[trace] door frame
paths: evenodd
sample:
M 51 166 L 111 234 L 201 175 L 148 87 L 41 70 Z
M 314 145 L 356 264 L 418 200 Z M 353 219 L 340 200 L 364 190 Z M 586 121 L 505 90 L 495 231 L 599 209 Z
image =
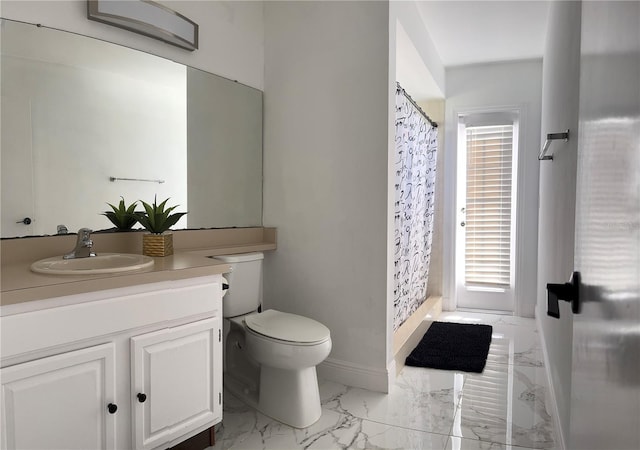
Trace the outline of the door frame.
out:
M 529 191 L 538 189 L 537 178 L 538 148 L 531 148 L 527 139 L 530 126 L 535 130 L 535 124 L 529 124 L 529 112 L 530 106 L 526 103 L 495 106 L 479 107 L 456 107 L 446 116 L 452 125 L 447 127 L 448 132 L 445 156 L 445 210 L 443 266 L 444 310 L 455 310 L 457 307 L 455 279 L 455 257 L 457 249 L 455 236 L 457 223 L 457 208 L 456 204 L 457 194 L 458 141 L 457 134 L 458 126 L 457 121 L 459 116 L 480 113 L 500 113 L 509 112 L 516 113 L 519 118 L 518 140 L 520 147 L 516 173 L 517 185 L 516 206 L 516 225 L 514 288 L 513 315 L 520 316 L 527 309 L 525 305 L 527 296 L 524 290 L 523 278 L 527 276 L 537 278 L 537 260 L 533 262 L 534 268 L 528 266 L 525 252 L 528 234 L 537 236 L 537 201 L 535 205 L 535 222 L 529 227 L 527 223 L 528 218 L 525 212 L 527 208 L 526 199 Z M 528 182 L 533 175 L 536 182 Z M 526 272 L 535 269 L 534 273 Z
M 516 245 L 518 237 L 516 225 L 518 208 L 517 196 L 519 192 L 518 162 L 521 149 L 520 134 L 520 116 L 517 110 L 503 111 L 460 113 L 456 116 L 457 129 L 456 152 L 461 149 L 461 141 L 467 139 L 464 130 L 470 125 L 462 122 L 473 122 L 472 126 L 501 125 L 511 122 L 514 128 L 512 156 L 512 176 L 510 242 L 510 275 L 509 286 L 505 288 L 491 287 L 479 287 L 468 289 L 461 280 L 464 276 L 465 241 L 466 231 L 460 226 L 460 222 L 466 221 L 466 217 L 462 211 L 461 207 L 465 202 L 465 194 L 466 180 L 460 177 L 466 178 L 466 154 L 457 159 L 456 174 L 456 197 L 455 208 L 456 212 L 455 235 L 454 241 L 456 246 L 454 284 L 455 282 L 455 296 L 457 306 L 462 295 L 467 296 L 467 304 L 463 308 L 492 311 L 498 313 L 512 313 L 515 309 L 515 295 Z M 487 307 L 492 298 L 496 295 L 502 297 L 499 303 L 505 303 L 506 308 L 493 308 Z M 468 300 L 474 300 L 470 303 L 478 302 L 478 305 L 470 305 Z

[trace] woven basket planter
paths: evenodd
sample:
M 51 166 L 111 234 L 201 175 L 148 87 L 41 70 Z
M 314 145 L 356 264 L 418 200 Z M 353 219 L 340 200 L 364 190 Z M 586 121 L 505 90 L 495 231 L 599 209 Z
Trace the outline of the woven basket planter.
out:
M 143 254 L 147 256 L 156 257 L 161 257 L 168 256 L 173 254 L 173 233 L 153 234 L 143 234 Z

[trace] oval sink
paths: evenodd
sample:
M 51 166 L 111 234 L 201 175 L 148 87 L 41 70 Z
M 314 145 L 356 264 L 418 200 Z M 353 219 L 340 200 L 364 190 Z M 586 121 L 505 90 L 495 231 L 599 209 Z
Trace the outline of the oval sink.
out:
M 105 274 L 125 272 L 142 270 L 153 266 L 154 260 L 150 257 L 137 254 L 109 253 L 101 253 L 96 256 L 83 258 L 69 259 L 64 259 L 60 256 L 43 259 L 35 262 L 31 265 L 31 271 L 39 273 L 57 275 L 82 275 Z

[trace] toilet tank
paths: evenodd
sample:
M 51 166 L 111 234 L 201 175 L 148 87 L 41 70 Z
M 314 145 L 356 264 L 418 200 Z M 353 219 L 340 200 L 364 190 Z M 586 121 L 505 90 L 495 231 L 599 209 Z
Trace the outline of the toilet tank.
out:
M 263 253 L 259 252 L 254 253 L 214 256 L 215 259 L 225 262 L 231 266 L 231 272 L 224 275 L 230 287 L 223 298 L 223 317 L 233 317 L 253 312 L 257 310 L 262 301 L 262 261 L 264 257 Z

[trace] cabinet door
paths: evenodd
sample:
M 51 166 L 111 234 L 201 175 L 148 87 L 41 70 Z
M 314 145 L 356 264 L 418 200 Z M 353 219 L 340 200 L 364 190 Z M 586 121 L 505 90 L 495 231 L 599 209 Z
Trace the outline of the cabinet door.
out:
M 150 449 L 169 442 L 203 426 L 211 426 L 221 420 L 222 364 L 220 318 L 210 318 L 185 325 L 161 330 L 132 338 L 131 346 L 132 362 L 132 404 L 134 421 L 133 432 L 136 449 Z
M 58 449 L 71 450 L 114 449 L 116 428 L 115 421 L 115 411 L 109 413 L 108 404 L 115 405 L 115 373 L 113 344 L 106 344 L 74 351 L 0 369 L 1 388 L 0 399 L 2 410 L 2 449 Z

